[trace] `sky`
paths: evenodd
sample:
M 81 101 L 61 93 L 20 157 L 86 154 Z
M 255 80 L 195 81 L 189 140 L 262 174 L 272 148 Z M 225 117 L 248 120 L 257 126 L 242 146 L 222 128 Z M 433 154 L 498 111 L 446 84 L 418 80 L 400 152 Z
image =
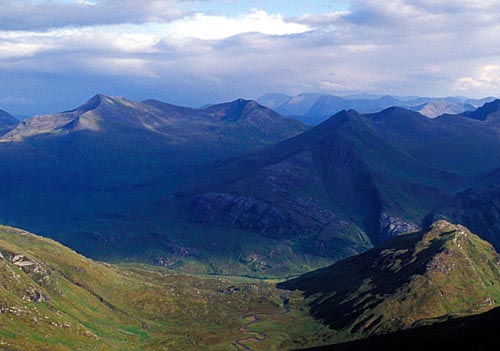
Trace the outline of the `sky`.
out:
M 486 97 L 500 95 L 500 0 L 330 0 L 240 0 L 0 0 L 0 108 L 18 115 L 29 115 L 62 111 L 77 107 L 97 93 L 126 97 L 137 101 L 152 98 L 180 105 L 197 106 L 242 98 L 256 98 L 266 93 L 277 92 L 293 95 L 303 92 L 318 92 L 341 95 L 362 92 L 397 95 Z

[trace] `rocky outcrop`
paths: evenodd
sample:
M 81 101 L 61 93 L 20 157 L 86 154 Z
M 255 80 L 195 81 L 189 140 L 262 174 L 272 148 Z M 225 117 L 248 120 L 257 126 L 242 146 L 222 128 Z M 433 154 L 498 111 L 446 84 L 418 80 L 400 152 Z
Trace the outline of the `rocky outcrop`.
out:
M 264 202 L 249 197 L 220 193 L 208 193 L 196 196 L 189 201 L 187 208 L 190 214 L 190 219 L 194 222 L 206 224 L 211 224 L 215 222 L 233 226 L 239 229 L 250 230 L 267 237 L 274 238 L 281 238 L 286 234 L 289 238 L 298 235 L 312 231 L 315 228 L 310 228 L 311 219 L 299 213 L 295 213 L 290 210 L 270 205 Z
M 403 220 L 400 218 L 391 215 L 383 211 L 380 216 L 380 233 L 381 237 L 386 238 L 386 239 L 400 234 L 418 231 L 420 228 L 416 225 Z
M 295 248 L 300 251 L 326 257 L 333 257 L 338 254 L 338 245 L 343 242 L 342 235 L 348 233 L 362 244 L 369 246 L 362 233 L 356 234 L 356 229 L 333 213 L 319 206 L 311 199 L 305 198 L 287 199 L 282 202 L 280 206 L 246 196 L 223 193 L 206 193 L 192 197 L 185 202 L 184 211 L 188 215 L 191 222 L 200 223 L 207 225 L 218 225 L 253 232 L 270 239 L 292 241 Z

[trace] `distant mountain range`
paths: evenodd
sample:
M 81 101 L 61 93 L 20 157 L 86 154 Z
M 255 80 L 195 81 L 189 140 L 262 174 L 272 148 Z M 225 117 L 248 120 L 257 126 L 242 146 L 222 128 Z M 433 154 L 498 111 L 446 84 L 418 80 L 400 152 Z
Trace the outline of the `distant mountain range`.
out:
M 282 117 L 271 110 L 249 101 L 240 100 L 199 110 L 175 106 L 156 101 L 134 102 L 121 98 L 98 95 L 75 110 L 51 115 L 36 116 L 19 123 L 0 139 L 0 158 L 4 171 L 0 175 L 9 190 L 1 202 L 3 206 L 0 216 L 6 222 L 25 216 L 22 213 L 35 212 L 36 204 L 45 203 L 46 209 L 31 218 L 32 223 L 52 223 L 72 218 L 83 209 L 85 202 L 92 212 L 96 204 L 113 199 L 116 195 L 161 179 L 191 167 L 222 158 L 238 155 L 260 146 L 268 145 L 295 135 L 307 129 L 300 122 Z
M 400 108 L 391 108 L 375 114 L 361 115 L 354 111 L 341 112 L 314 128 L 272 147 L 243 156 L 200 167 L 195 175 L 185 177 L 185 183 L 178 187 L 177 200 L 185 205 L 178 207 L 188 222 L 256 233 L 269 238 L 289 242 L 293 251 L 336 259 L 362 251 L 397 234 L 414 230 L 428 223 L 429 215 L 442 205 L 452 202 L 456 194 L 471 188 L 480 189 L 486 180 L 481 175 L 488 173 L 500 163 L 500 155 L 490 152 L 500 146 L 498 128 L 500 121 L 494 113 L 482 121 L 474 117 L 500 104 L 493 102 L 480 109 L 473 115 L 447 115 L 434 119 L 429 119 L 418 113 Z M 272 268 L 276 263 L 265 256 L 260 259 Z M 500 241 L 497 234 L 489 239 L 499 248 Z M 485 228 L 496 228 L 485 224 L 478 234 L 485 235 Z
M 307 124 L 317 125 L 331 116 L 343 110 L 348 110 L 353 109 L 360 113 L 374 113 L 390 107 L 401 107 L 418 112 L 430 118 L 434 118 L 444 114 L 456 114 L 468 111 L 472 111 L 486 103 L 494 100 L 496 98 L 490 97 L 482 99 L 472 99 L 456 97 L 439 98 L 411 97 L 402 97 L 384 96 L 368 94 L 361 94 L 346 96 L 325 95 L 318 93 L 305 93 L 295 96 L 291 96 L 283 94 L 272 93 L 263 95 L 256 100 L 263 105 L 273 109 L 282 114 L 293 117 Z
M 112 261 L 140 261 L 199 272 L 260 276 L 288 276 L 324 266 L 338 259 L 365 251 L 395 235 L 424 227 L 434 220 L 442 218 L 467 224 L 479 235 L 500 248 L 500 238 L 489 216 L 498 214 L 494 192 L 488 199 L 479 195 L 485 189 L 499 184 L 500 154 L 491 151 L 500 148 L 500 101 L 496 100 L 474 111 L 430 119 L 417 112 L 397 107 L 370 114 L 361 114 L 353 110 L 340 112 L 314 128 L 279 114 L 253 101 L 242 100 L 196 109 L 176 106 L 157 101 L 134 102 L 123 98 L 98 95 L 76 109 L 52 115 L 36 116 L 19 123 L 0 138 L 0 222 L 28 229 L 55 239 L 91 257 Z M 463 205 L 478 197 L 484 203 L 472 212 Z

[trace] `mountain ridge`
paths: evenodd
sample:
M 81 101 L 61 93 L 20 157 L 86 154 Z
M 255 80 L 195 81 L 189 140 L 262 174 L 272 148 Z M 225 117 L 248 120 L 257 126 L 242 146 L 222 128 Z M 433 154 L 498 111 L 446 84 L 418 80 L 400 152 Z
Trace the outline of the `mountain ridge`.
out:
M 393 106 L 397 106 L 423 113 L 427 117 L 434 118 L 444 114 L 462 113 L 476 109 L 484 104 L 495 100 L 494 96 L 481 99 L 471 99 L 459 97 L 436 98 L 430 97 L 400 97 L 388 95 L 358 94 L 344 96 L 316 93 L 303 93 L 295 96 L 290 96 L 282 94 L 266 94 L 256 99 L 263 104 L 274 109 L 278 112 L 292 117 L 309 124 L 316 125 L 320 123 L 343 109 L 354 109 L 363 114 L 374 113 Z
M 340 338 L 353 339 L 402 330 L 432 323 L 445 319 L 480 313 L 496 307 L 500 304 L 500 256 L 491 245 L 470 232 L 467 228 L 444 221 L 437 221 L 429 228 L 420 232 L 400 235 L 389 240 L 380 246 L 364 253 L 338 262 L 331 266 L 279 284 L 278 287 L 289 290 L 300 289 L 309 300 L 312 314 L 338 332 Z

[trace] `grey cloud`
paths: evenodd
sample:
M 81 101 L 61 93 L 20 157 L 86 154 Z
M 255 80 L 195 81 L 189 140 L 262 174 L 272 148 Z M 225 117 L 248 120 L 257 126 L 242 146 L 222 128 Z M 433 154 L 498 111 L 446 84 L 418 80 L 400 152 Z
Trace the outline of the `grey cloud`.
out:
M 22 30 L 29 31 L 70 26 L 76 27 L 85 26 L 131 23 L 135 24 L 148 22 L 169 21 L 181 17 L 187 13 L 177 6 L 180 3 L 188 3 L 190 0 L 110 0 L 78 1 L 65 3 L 49 0 L 41 1 L 19 0 L 0 0 L 0 30 Z

